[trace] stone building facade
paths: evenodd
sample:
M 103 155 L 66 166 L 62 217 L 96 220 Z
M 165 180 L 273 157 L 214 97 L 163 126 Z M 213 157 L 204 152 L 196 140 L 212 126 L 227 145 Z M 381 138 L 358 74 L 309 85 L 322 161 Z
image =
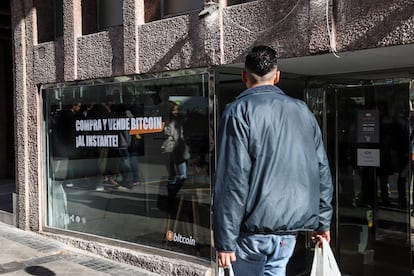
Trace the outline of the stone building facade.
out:
M 318 82 L 321 89 L 328 89 L 326 84 L 332 75 L 343 77 L 356 74 L 367 75 L 390 75 L 382 79 L 413 79 L 414 65 L 414 2 L 410 0 L 370 0 L 364 1 L 326 0 L 294 0 L 290 1 L 272 0 L 242 1 L 229 0 L 197 1 L 123 0 L 116 4 L 106 1 L 70 0 L 65 1 L 49 0 L 10 0 L 13 54 L 15 149 L 16 170 L 15 209 L 16 226 L 22 229 L 38 232 L 110 258 L 140 266 L 164 275 L 203 275 L 209 271 L 214 258 L 197 258 L 188 253 L 177 254 L 172 250 L 159 249 L 137 243 L 126 243 L 93 235 L 83 234 L 79 231 L 72 232 L 50 227 L 47 217 L 48 201 L 47 169 L 48 155 L 44 122 L 49 114 L 45 114 L 46 89 L 72 85 L 97 84 L 101 79 L 105 82 L 116 82 L 123 78 L 136 80 L 142 76 L 157 78 L 161 75 L 178 71 L 185 75 L 186 70 L 203 68 L 217 70 L 224 68 L 240 68 L 244 56 L 254 45 L 266 44 L 276 48 L 279 54 L 281 71 L 293 74 L 305 83 L 303 89 L 307 100 Z M 320 121 L 329 135 L 329 122 L 326 116 Z M 321 96 L 322 101 L 327 103 L 327 99 Z M 308 81 L 317 78 L 315 82 Z

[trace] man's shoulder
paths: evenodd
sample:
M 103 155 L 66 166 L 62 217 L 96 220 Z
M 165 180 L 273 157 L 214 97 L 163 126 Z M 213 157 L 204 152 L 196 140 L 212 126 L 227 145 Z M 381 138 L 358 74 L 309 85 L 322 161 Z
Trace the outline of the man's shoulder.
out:
M 257 103 L 261 105 L 265 102 L 270 104 L 273 103 L 278 102 L 282 105 L 288 103 L 292 103 L 303 107 L 307 107 L 307 104 L 303 100 L 289 96 L 283 90 L 276 86 L 264 86 L 262 87 L 258 87 L 258 89 L 248 89 L 242 92 L 230 105 L 235 106 L 242 105 L 246 103 Z

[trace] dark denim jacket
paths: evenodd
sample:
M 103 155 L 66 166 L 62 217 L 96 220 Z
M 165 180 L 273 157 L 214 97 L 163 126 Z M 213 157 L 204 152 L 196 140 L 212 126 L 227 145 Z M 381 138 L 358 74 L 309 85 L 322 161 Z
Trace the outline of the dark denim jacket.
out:
M 226 107 L 220 122 L 218 142 L 217 164 L 214 194 L 214 220 L 213 225 L 216 249 L 220 251 L 234 251 L 236 240 L 240 232 L 267 233 L 284 233 L 315 230 L 329 231 L 332 213 L 332 198 L 333 188 L 331 174 L 318 123 L 304 102 L 287 96 L 277 86 L 260 86 L 245 90 L 235 100 Z

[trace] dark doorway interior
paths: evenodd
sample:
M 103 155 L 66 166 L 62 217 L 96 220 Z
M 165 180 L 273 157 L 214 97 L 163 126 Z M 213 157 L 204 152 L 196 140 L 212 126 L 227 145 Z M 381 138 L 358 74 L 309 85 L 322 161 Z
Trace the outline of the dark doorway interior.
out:
M 12 53 L 11 11 L 9 1 L 1 1 L 0 4 L 0 130 L 0 204 L 0 221 L 4 221 L 5 214 L 13 212 L 12 193 L 15 192 L 15 169 L 14 146 L 14 123 L 13 100 L 13 80 L 12 76 L 13 72 Z
M 338 206 L 337 228 L 335 235 L 337 257 L 343 273 L 350 276 L 357 275 L 411 275 L 410 263 L 411 247 L 410 209 L 411 195 L 410 185 L 411 175 L 409 153 L 410 149 L 409 138 L 410 128 L 409 83 L 396 80 L 371 84 L 333 85 L 329 87 L 327 100 L 328 108 L 327 116 L 328 124 L 328 153 L 334 169 L 337 182 Z
M 235 99 L 246 87 L 241 78 L 241 73 L 242 69 L 237 67 L 220 67 L 215 71 L 216 85 L 215 90 L 217 111 L 216 109 L 216 127 L 219 123 L 219 119 L 227 104 L 235 100 Z M 313 256 L 309 246 L 310 242 L 309 235 L 304 232 L 298 234 L 295 251 L 287 267 L 287 276 L 296 276 L 309 275 Z M 280 82 L 276 85 L 285 92 L 289 96 L 303 100 L 306 83 L 306 79 L 298 75 L 294 74 L 284 73 L 282 71 Z

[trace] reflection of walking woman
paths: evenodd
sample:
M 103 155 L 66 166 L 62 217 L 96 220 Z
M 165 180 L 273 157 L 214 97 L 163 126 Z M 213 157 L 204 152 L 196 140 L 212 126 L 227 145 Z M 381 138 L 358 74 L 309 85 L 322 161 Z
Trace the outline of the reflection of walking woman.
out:
M 188 150 L 184 140 L 184 133 L 182 124 L 180 119 L 178 115 L 178 106 L 174 101 L 169 101 L 168 104 L 169 116 L 164 132 L 167 137 L 162 146 L 162 152 L 170 154 L 169 167 L 169 184 L 173 184 L 182 185 L 187 177 L 187 166 L 186 161 L 189 157 Z

